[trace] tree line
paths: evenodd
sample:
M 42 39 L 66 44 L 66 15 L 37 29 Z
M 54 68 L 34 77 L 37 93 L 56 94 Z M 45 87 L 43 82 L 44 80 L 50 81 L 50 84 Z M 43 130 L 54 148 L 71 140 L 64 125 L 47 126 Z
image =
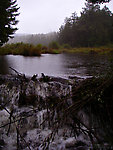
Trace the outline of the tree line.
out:
M 15 36 L 12 40 L 12 38 L 9 39 L 8 44 L 15 43 L 22 43 L 20 42 L 32 44 L 34 45 L 41 44 L 45 46 L 48 46 L 52 41 L 56 41 L 58 37 L 58 33 L 56 32 L 49 32 L 51 33 L 43 34 L 15 34 Z
M 104 8 L 100 9 L 100 6 L 97 4 L 93 4 L 88 2 L 88 3 L 85 4 L 85 7 L 81 13 L 80 17 L 77 16 L 76 12 L 74 12 L 71 16 L 71 17 L 65 19 L 64 25 L 61 26 L 59 32 L 59 36 L 58 38 L 60 43 L 62 44 L 66 43 L 74 47 L 77 46 L 83 46 L 87 47 L 94 46 L 105 45 L 111 43 L 113 43 L 113 14 L 105 5 Z
M 113 15 L 109 10 L 107 7 L 105 7 L 101 10 L 98 4 L 103 3 L 109 2 L 111 0 L 85 0 L 88 2 L 86 8 L 84 8 L 82 12 L 80 17 L 78 17 L 76 13 L 73 13 L 71 17 L 66 19 L 65 21 L 65 25 L 62 25 L 60 29 L 58 39 L 60 43 L 65 43 L 69 44 L 73 46 L 88 46 L 104 44 L 111 42 L 112 42 L 113 28 Z M 17 29 L 15 26 L 18 22 L 19 21 L 15 18 L 20 14 L 18 12 L 19 8 L 17 2 L 17 0 L 0 0 L 0 46 L 1 46 L 5 43 L 11 38 L 13 37 L 13 35 Z M 35 38 L 33 37 L 33 35 L 31 39 Z M 94 4 L 97 3 L 96 5 Z

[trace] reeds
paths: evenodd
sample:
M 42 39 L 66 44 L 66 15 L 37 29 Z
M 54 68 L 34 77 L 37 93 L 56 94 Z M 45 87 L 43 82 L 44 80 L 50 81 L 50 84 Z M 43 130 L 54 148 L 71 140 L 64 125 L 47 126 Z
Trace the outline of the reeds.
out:
M 39 47 L 31 45 L 32 44 L 19 43 L 15 43 L 17 44 L 7 44 L 3 47 L 0 49 L 0 54 L 6 55 L 10 54 L 14 55 L 18 55 L 31 56 L 40 56 L 41 54 L 41 49 L 39 49 Z
M 96 47 L 78 47 L 72 48 L 70 45 L 66 44 L 60 45 L 56 42 L 52 42 L 47 46 L 45 46 L 41 44 L 33 45 L 28 43 L 24 43 L 20 42 L 22 43 L 11 44 L 7 44 L 2 47 L 0 47 L 0 55 L 6 55 L 10 54 L 15 55 L 34 56 L 40 56 L 42 54 L 47 54 L 45 53 L 52 54 L 69 53 L 84 53 L 101 54 L 109 54 L 113 53 L 113 47 L 112 43 L 111 45 Z

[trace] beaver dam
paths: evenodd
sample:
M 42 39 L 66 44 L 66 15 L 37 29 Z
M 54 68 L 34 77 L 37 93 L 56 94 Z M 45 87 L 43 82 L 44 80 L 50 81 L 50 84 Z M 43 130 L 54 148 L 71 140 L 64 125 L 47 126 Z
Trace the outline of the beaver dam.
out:
M 0 149 L 7 150 L 72 150 L 90 150 L 96 149 L 100 150 L 113 149 L 113 91 L 113 76 L 98 77 L 94 77 L 86 79 L 79 78 L 75 77 L 68 79 L 59 78 L 48 76 L 43 75 L 39 78 L 35 75 L 31 77 L 26 77 L 25 75 L 17 73 L 17 75 L 0 75 Z

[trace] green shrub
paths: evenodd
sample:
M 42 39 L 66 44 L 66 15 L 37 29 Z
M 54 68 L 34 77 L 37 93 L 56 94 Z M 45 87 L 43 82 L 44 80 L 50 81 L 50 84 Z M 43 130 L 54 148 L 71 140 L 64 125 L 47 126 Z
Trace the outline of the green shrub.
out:
M 48 50 L 48 47 L 46 46 L 42 46 L 42 50 Z
M 4 54 L 10 54 L 17 55 L 32 56 L 40 56 L 41 54 L 41 49 L 42 45 L 34 46 L 32 44 L 24 43 L 20 42 L 22 43 L 10 44 L 6 44 L 2 49 L 0 52 L 1 55 L 1 53 Z
M 55 41 L 54 41 L 49 44 L 49 48 L 54 49 L 59 49 L 60 48 L 59 44 Z
M 34 48 L 33 46 L 30 50 L 30 56 L 40 56 L 41 54 L 41 50 L 34 46 Z
M 36 48 L 41 51 L 42 49 L 42 44 L 38 44 L 37 46 L 36 44 Z
M 63 43 L 62 48 L 68 49 L 71 49 L 71 46 L 68 44 L 64 44 Z

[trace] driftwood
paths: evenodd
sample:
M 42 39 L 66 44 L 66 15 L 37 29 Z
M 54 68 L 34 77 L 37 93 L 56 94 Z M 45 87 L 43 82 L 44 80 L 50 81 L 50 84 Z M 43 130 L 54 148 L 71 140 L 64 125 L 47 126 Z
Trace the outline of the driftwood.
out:
M 106 124 L 108 129 L 112 129 L 113 119 L 113 93 L 112 95 L 113 87 L 113 78 L 112 76 L 106 77 L 108 76 L 105 77 L 94 78 L 90 78 L 80 82 L 79 84 L 77 83 L 78 86 L 73 85 L 72 89 L 72 93 L 66 96 L 59 99 L 57 97 L 57 99 L 49 97 L 42 103 L 40 100 L 38 104 L 43 106 L 44 103 L 44 109 L 47 109 L 47 115 L 43 121 L 40 125 L 41 127 L 45 122 L 49 122 L 48 123 L 52 129 L 52 134 L 51 132 L 45 140 L 44 140 L 42 145 L 43 149 L 48 149 L 49 145 L 53 140 L 59 129 L 60 128 L 64 125 L 69 126 L 67 127 L 72 128 L 72 132 L 74 132 L 75 136 L 80 132 L 87 135 L 91 141 L 93 146 L 95 146 L 95 140 L 96 138 L 96 142 L 106 142 L 102 141 L 101 137 L 98 135 L 96 127 L 92 124 L 91 126 L 87 126 L 84 121 L 78 116 L 79 111 L 84 110 L 87 115 L 88 113 L 89 117 L 91 117 L 93 113 L 93 118 L 100 123 L 101 123 L 99 128 L 105 129 L 104 136 L 113 136 L 111 131 L 111 135 L 106 133 L 106 131 L 105 126 Z M 36 107 L 25 113 L 28 115 L 18 116 L 14 116 L 13 113 L 14 110 L 9 111 L 6 107 L 7 103 L 6 104 L 2 105 L 1 103 L 0 108 L 5 110 L 9 115 L 9 121 L 8 123 L 1 126 L 0 128 L 5 128 L 3 127 L 8 126 L 7 135 L 10 133 L 10 128 L 12 124 L 15 126 L 17 133 L 17 148 L 18 150 L 21 146 L 20 139 L 24 141 L 26 144 L 29 150 L 31 149 L 30 147 L 22 136 L 20 132 L 19 125 L 18 123 L 26 118 L 30 117 L 37 113 L 40 110 L 37 106 Z M 33 79 L 34 83 L 37 79 L 35 78 L 38 76 L 33 76 L 32 78 L 28 78 L 24 75 L 17 72 L 15 69 L 11 68 L 17 75 L 21 81 L 21 84 L 28 81 Z M 41 78 L 40 82 L 49 82 L 54 80 L 45 76 Z M 69 104 L 67 100 L 71 98 L 72 98 L 72 104 Z M 107 142 L 113 142 L 113 141 L 106 141 Z M 104 124 L 102 123 L 105 122 Z

